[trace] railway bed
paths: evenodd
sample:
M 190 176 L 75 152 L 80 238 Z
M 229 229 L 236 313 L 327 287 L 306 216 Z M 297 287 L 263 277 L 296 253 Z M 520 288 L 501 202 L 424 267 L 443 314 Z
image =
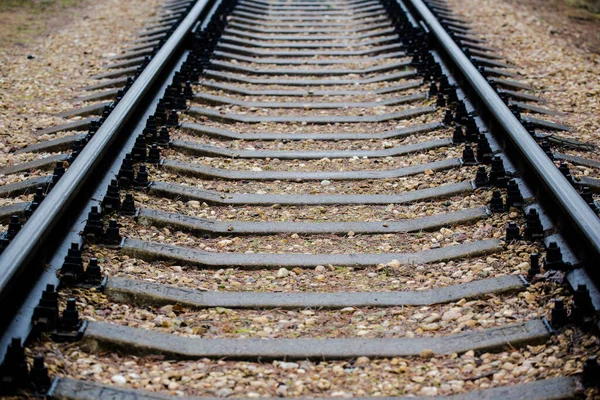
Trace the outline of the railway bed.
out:
M 0 238 L 0 293 L 5 310 L 0 350 L 1 394 L 66 399 L 126 398 L 305 397 L 512 399 L 596 398 L 600 367 L 595 358 L 600 352 L 596 314 L 600 304 L 596 265 L 600 255 L 599 179 L 593 146 L 568 137 L 569 127 L 519 80 L 518 66 L 507 62 L 441 0 L 180 0 L 165 2 L 161 12 L 122 53 L 110 57 L 105 69 L 76 101 L 86 104 L 56 115 L 66 122 L 37 132 L 41 139 L 18 150 L 23 162 L 2 167 L 0 220 L 6 229 Z

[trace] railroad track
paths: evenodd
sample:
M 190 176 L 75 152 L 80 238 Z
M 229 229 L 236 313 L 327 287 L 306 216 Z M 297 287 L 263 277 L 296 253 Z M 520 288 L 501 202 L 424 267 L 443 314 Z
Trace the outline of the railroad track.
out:
M 33 161 L 3 168 L 5 177 L 25 172 L 32 174 L 0 187 L 0 192 L 13 200 L 0 211 L 7 228 L 1 239 L 0 292 L 6 311 L 3 321 L 1 387 L 4 394 L 46 395 L 55 398 L 168 398 L 175 395 L 226 396 L 458 396 L 455 398 L 552 399 L 596 396 L 597 367 L 596 310 L 599 305 L 596 265 L 600 251 L 596 178 L 571 176 L 568 164 L 598 168 L 596 161 L 569 153 L 568 148 L 588 148 L 555 132 L 567 130 L 543 107 L 505 62 L 441 1 L 401 0 L 308 1 L 246 0 L 171 1 L 125 53 L 119 54 L 79 100 L 90 104 L 59 115 L 71 121 L 38 133 L 58 138 L 26 146 L 18 152 L 43 154 Z

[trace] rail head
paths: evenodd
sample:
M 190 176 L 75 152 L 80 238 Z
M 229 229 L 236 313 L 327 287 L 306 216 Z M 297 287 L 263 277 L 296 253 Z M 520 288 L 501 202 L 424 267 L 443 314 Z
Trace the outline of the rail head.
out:
M 518 152 L 519 160 L 535 178 L 536 188 L 543 198 L 547 197 L 547 201 L 556 206 L 554 210 L 561 230 L 565 229 L 574 235 L 569 242 L 577 252 L 579 257 L 586 265 L 600 258 L 600 219 L 592 210 L 544 152 L 490 85 L 486 79 L 468 58 L 422 0 L 407 0 L 418 14 L 417 18 L 426 25 L 439 47 L 452 62 L 472 91 L 479 99 L 487 114 L 491 117 L 494 128 L 498 128 L 512 148 Z M 591 275 L 595 275 L 598 283 L 600 276 L 600 271 L 587 270 Z

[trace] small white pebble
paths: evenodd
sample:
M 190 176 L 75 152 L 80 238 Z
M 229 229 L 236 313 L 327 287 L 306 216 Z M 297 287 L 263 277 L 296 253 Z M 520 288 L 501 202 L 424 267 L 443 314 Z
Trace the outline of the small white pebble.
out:
M 289 275 L 289 271 L 285 268 L 280 268 L 277 273 L 277 277 L 280 278 L 287 277 Z
M 126 378 L 122 375 L 114 375 L 111 377 L 111 381 L 114 383 L 119 385 L 123 385 L 127 383 L 127 382 Z
M 430 386 L 425 386 L 427 387 L 423 387 L 419 392 L 420 395 L 427 396 L 435 396 L 438 394 L 438 390 L 436 387 Z

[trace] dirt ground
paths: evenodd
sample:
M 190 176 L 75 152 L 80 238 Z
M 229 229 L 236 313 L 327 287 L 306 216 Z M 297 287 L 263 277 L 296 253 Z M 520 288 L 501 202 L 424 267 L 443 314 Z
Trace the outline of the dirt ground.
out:
M 539 19 L 539 24 L 546 24 L 551 35 L 560 35 L 564 39 L 571 43 L 576 47 L 589 52 L 591 58 L 596 58 L 600 52 L 600 2 L 596 1 L 581 0 L 504 0 L 505 3 L 517 5 L 521 7 L 529 8 Z M 594 9 L 596 13 L 588 11 Z
M 71 17 L 76 18 L 90 0 L 1 0 L 0 5 L 0 41 L 0 51 L 5 51 L 16 55 L 32 41 L 57 29 L 69 21 Z

